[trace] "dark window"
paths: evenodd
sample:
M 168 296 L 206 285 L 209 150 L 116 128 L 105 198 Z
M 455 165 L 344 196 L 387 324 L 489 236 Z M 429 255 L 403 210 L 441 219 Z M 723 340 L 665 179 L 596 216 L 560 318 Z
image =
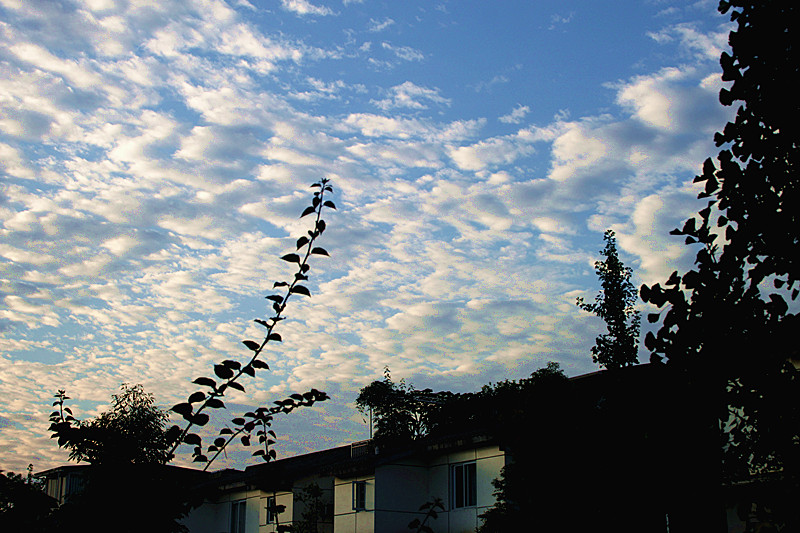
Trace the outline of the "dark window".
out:
M 366 510 L 366 481 L 354 481 L 353 484 L 353 510 Z
M 476 462 L 469 462 L 453 465 L 451 467 L 451 508 L 458 508 L 475 506 L 477 498 L 476 477 Z
M 266 498 L 266 523 L 271 524 L 276 522 L 275 517 L 276 519 L 276 499 L 273 495 Z
M 231 503 L 231 522 L 230 533 L 245 533 L 246 500 L 239 500 Z

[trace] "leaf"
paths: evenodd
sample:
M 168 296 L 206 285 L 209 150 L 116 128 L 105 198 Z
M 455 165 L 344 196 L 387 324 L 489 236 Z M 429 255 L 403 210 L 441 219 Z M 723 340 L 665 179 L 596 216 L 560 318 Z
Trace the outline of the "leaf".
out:
M 311 250 L 311 254 L 329 256 L 329 254 L 324 248 L 318 247 L 316 247 Z
M 214 365 L 214 371 L 217 376 L 222 379 L 228 379 L 232 377 L 234 373 L 229 367 L 219 364 Z
M 259 449 L 252 454 L 252 456 L 261 456 L 265 454 L 265 450 L 261 449 Z
M 224 403 L 220 400 L 216 398 L 210 398 L 206 403 L 207 407 L 216 409 L 219 408 L 225 408 L 225 407 Z
M 226 441 L 226 439 L 221 437 L 219 437 L 214 440 L 214 445 L 218 447 L 222 447 L 225 445 Z
M 187 444 L 194 445 L 201 445 L 202 441 L 198 434 L 192 433 L 188 433 L 190 434 L 185 435 L 183 439 L 183 442 Z
M 187 415 L 191 413 L 193 408 L 190 403 L 179 403 L 172 407 L 171 410 L 172 411 L 182 415 Z
M 290 285 L 286 282 L 280 281 L 282 282 L 276 282 L 273 284 L 273 288 L 285 286 L 289 286 Z
M 236 425 L 241 425 L 245 424 L 245 419 L 241 417 L 237 417 L 237 418 L 232 419 L 232 423 Z
M 193 462 L 208 462 L 208 458 L 204 455 L 201 454 L 194 457 Z
M 230 382 L 229 385 L 230 387 L 240 391 L 243 392 L 245 392 L 245 390 L 244 386 L 237 382 Z
M 190 403 L 195 403 L 203 401 L 206 397 L 205 393 L 199 391 L 190 395 L 188 399 L 189 404 Z
M 233 360 L 224 360 L 221 364 L 233 370 L 237 370 L 241 367 L 241 363 L 237 361 Z
M 301 262 L 300 258 L 297 254 L 291 253 L 283 256 L 280 259 L 291 263 L 295 263 L 300 264 Z
M 206 377 L 200 377 L 196 379 L 192 382 L 199 385 L 208 386 L 212 388 L 216 388 L 216 383 L 213 379 Z
M 263 361 L 256 359 L 258 360 L 255 360 L 251 363 L 254 368 L 258 368 L 269 369 L 269 367 L 267 363 Z
M 313 206 L 309 206 L 303 211 L 300 217 L 301 218 L 305 217 L 306 216 L 315 212 L 315 207 Z
M 303 295 L 310 296 L 310 292 L 309 291 L 305 286 L 299 285 L 295 285 L 291 290 L 290 292 Z
M 309 242 L 308 238 L 304 236 L 302 236 L 297 240 L 296 245 L 297 249 L 299 249 L 304 246 Z
M 269 334 L 268 339 L 270 341 L 278 342 L 282 342 L 282 337 L 277 333 L 273 333 Z
M 295 393 L 290 395 L 291 398 L 301 401 L 304 399 L 302 395 L 300 394 Z
M 234 431 L 229 428 L 222 428 L 219 433 L 221 435 L 232 435 Z
M 250 444 L 250 437 L 246 435 L 245 435 L 241 437 L 241 441 L 244 446 L 249 446 Z
M 336 210 L 336 206 L 335 205 L 332 201 L 328 200 L 323 203 L 324 206 L 332 209 Z
M 320 235 L 324 232 L 326 228 L 326 224 L 324 220 L 319 220 L 316 224 L 316 230 Z
M 242 367 L 242 372 L 249 375 L 253 378 L 255 376 L 255 372 L 253 367 L 254 366 L 248 365 L 243 368 Z
M 269 328 L 269 324 L 265 321 L 261 319 L 255 319 L 254 322 L 259 324 L 265 327 L 265 328 Z
M 204 413 L 199 413 L 192 416 L 190 421 L 194 424 L 202 427 L 206 425 L 210 419 L 208 414 Z

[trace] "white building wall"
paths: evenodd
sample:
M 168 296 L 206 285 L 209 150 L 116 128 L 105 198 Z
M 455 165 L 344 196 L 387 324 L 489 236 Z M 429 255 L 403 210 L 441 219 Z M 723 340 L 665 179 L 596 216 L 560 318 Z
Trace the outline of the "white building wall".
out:
M 363 476 L 347 479 L 335 478 L 334 483 L 334 532 L 359 533 L 374 533 L 375 529 L 375 476 Z M 353 510 L 353 482 L 366 482 L 366 493 L 365 510 Z

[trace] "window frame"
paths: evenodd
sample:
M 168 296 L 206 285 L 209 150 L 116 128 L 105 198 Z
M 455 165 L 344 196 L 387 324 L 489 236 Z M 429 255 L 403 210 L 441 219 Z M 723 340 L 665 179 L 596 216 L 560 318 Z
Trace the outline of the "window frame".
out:
M 278 513 L 273 512 L 273 510 L 277 505 L 277 500 L 276 496 L 267 496 L 265 509 L 266 513 L 266 524 L 272 524 L 276 523 L 276 518 Z
M 352 509 L 356 511 L 365 511 L 366 507 L 367 481 L 352 481 Z
M 450 487 L 451 509 L 457 509 L 477 507 L 477 465 L 475 460 L 450 465 Z
M 231 501 L 230 526 L 230 533 L 246 533 L 246 528 L 247 500 L 245 499 Z

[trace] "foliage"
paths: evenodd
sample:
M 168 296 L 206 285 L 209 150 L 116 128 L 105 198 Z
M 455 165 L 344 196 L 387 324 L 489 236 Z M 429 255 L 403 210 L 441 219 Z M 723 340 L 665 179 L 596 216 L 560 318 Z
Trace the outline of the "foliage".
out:
M 327 228 L 322 216 L 323 208 L 335 209 L 335 203 L 325 199 L 325 194 L 334 191 L 328 179 L 324 178 L 311 186 L 317 189 L 313 194 L 311 203 L 300 216 L 315 215 L 312 229 L 296 240 L 296 252 L 281 256 L 282 260 L 298 266 L 291 281 L 278 281 L 273 284 L 273 289 L 286 287 L 284 294 L 271 294 L 265 297 L 271 302 L 272 315 L 265 319 L 255 319 L 257 323 L 266 329 L 262 341 L 247 340 L 241 341 L 252 353 L 246 364 L 233 360 L 225 360 L 214 366 L 214 374 L 219 381 L 205 376 L 197 378 L 192 382 L 208 389 L 192 393 L 184 403 L 177 404 L 170 409 L 182 416 L 187 421 L 183 429 L 174 424 L 168 431 L 177 438 L 172 453 L 181 443 L 193 446 L 193 461 L 207 463 L 205 469 L 211 464 L 206 454 L 213 453 L 212 460 L 237 436 L 244 446 L 250 446 L 253 429 L 259 444 L 263 446 L 252 454 L 268 461 L 275 458 L 275 452 L 269 446 L 275 442 L 270 437 L 275 435 L 269 430 L 274 414 L 288 413 L 299 407 L 312 405 L 316 402 L 329 399 L 326 393 L 313 389 L 302 394 L 295 393 L 283 400 L 275 401 L 276 407 L 263 408 L 232 419 L 232 425 L 237 429 L 223 428 L 204 454 L 201 437 L 196 433 L 189 433 L 194 426 L 204 427 L 211 419 L 205 410 L 224 408 L 223 398 L 228 388 L 244 392 L 246 388 L 238 380 L 244 375 L 254 377 L 257 369 L 269 369 L 269 365 L 259 357 L 269 342 L 281 342 L 282 338 L 275 330 L 278 323 L 285 319 L 284 312 L 292 295 L 311 296 L 309 289 L 300 282 L 308 281 L 309 259 L 312 255 L 330 256 L 326 250 L 314 244 Z
M 438 406 L 445 402 L 445 397 L 450 393 L 435 393 L 430 389 L 418 390 L 401 379 L 399 383 L 393 382 L 388 367 L 384 371 L 384 378 L 380 381 L 376 380 L 361 390 L 356 400 L 356 406 L 363 415 L 369 413 L 374 423 L 375 431 L 374 439 L 378 442 L 402 442 L 419 438 L 428 434 L 431 425 L 430 418 Z
M 445 511 L 443 500 L 437 497 L 432 500 L 424 503 L 419 509 L 419 511 L 427 511 L 421 522 L 417 517 L 408 524 L 408 528 L 415 531 L 415 533 L 433 533 L 433 529 L 427 525 L 429 519 L 437 520 L 439 511 Z
M 50 513 L 56 502 L 44 493 L 42 483 L 32 476 L 32 465 L 29 465 L 27 477 L 13 472 L 4 473 L 0 471 L 0 530 L 11 532 L 21 531 L 30 532 L 51 530 L 53 525 Z
M 595 262 L 595 270 L 601 282 L 602 290 L 596 297 L 594 303 L 585 303 L 583 298 L 578 298 L 576 303 L 583 310 L 594 314 L 603 319 L 607 326 L 608 333 L 598 336 L 591 350 L 593 362 L 608 369 L 618 368 L 638 363 L 638 339 L 640 327 L 640 316 L 634 305 L 637 299 L 637 292 L 630 280 L 632 271 L 629 267 L 625 267 L 618 256 L 615 235 L 611 229 L 604 233 L 605 248 L 600 252 L 606 260 Z
M 800 189 L 797 178 L 800 107 L 790 88 L 796 85 L 799 65 L 796 42 L 797 4 L 791 1 L 756 2 L 720 1 L 719 10 L 738 25 L 730 34 L 731 53 L 721 54 L 722 80 L 733 83 L 719 92 L 722 105 L 739 104 L 735 119 L 713 137 L 720 150 L 716 163 L 708 158 L 695 182 L 705 185 L 700 197 L 708 200 L 707 206 L 672 234 L 683 235 L 688 245 L 699 245 L 693 269 L 681 275 L 675 271 L 665 283 L 641 287 L 641 299 L 665 310 L 647 317 L 652 322 L 662 321 L 659 331 L 646 335 L 645 346 L 652 352 L 651 361 L 667 361 L 671 368 L 680 370 L 691 385 L 697 409 L 706 411 L 709 445 L 724 449 L 722 476 L 735 479 L 759 472 L 781 470 L 796 481 L 800 472 L 800 417 L 798 372 L 788 360 L 798 358 L 796 332 L 800 323 L 786 302 L 796 300 L 800 287 L 797 252 L 800 241 Z
M 59 446 L 69 448 L 69 459 L 96 464 L 165 464 L 171 459 L 170 448 L 173 444 L 167 434 L 166 427 L 169 415 L 157 407 L 153 395 L 145 392 L 141 385 L 122 384 L 120 393 L 112 395 L 112 408 L 95 419 L 77 422 L 69 408 L 63 405 L 68 398 L 63 390 L 58 391 L 54 405 L 59 409 L 50 414 L 51 423 L 50 430 L 54 432 L 53 437 L 58 439 Z
M 655 362 L 664 359 L 690 371 L 694 380 L 703 380 L 716 397 L 715 413 L 725 425 L 728 450 L 727 473 L 777 468 L 797 452 L 797 430 L 778 429 L 798 420 L 796 402 L 785 398 L 797 398 L 797 373 L 787 360 L 797 357 L 797 314 L 790 313 L 786 299 L 796 300 L 800 286 L 797 251 L 800 240 L 800 215 L 796 209 L 800 196 L 797 179 L 799 108 L 797 100 L 786 91 L 798 78 L 798 57 L 793 33 L 798 11 L 795 2 L 754 3 L 738 1 L 720 2 L 719 10 L 739 24 L 730 34 L 731 54 L 722 53 L 723 80 L 733 84 L 719 93 L 724 106 L 740 102 L 735 119 L 713 138 L 721 148 L 716 164 L 709 158 L 695 181 L 706 186 L 699 197 L 708 199 L 707 206 L 672 234 L 685 235 L 687 244 L 700 243 L 693 269 L 681 275 L 675 271 L 664 285 L 642 286 L 641 298 L 667 311 L 647 317 L 652 322 L 663 320 L 658 333 L 646 335 L 645 342 Z

